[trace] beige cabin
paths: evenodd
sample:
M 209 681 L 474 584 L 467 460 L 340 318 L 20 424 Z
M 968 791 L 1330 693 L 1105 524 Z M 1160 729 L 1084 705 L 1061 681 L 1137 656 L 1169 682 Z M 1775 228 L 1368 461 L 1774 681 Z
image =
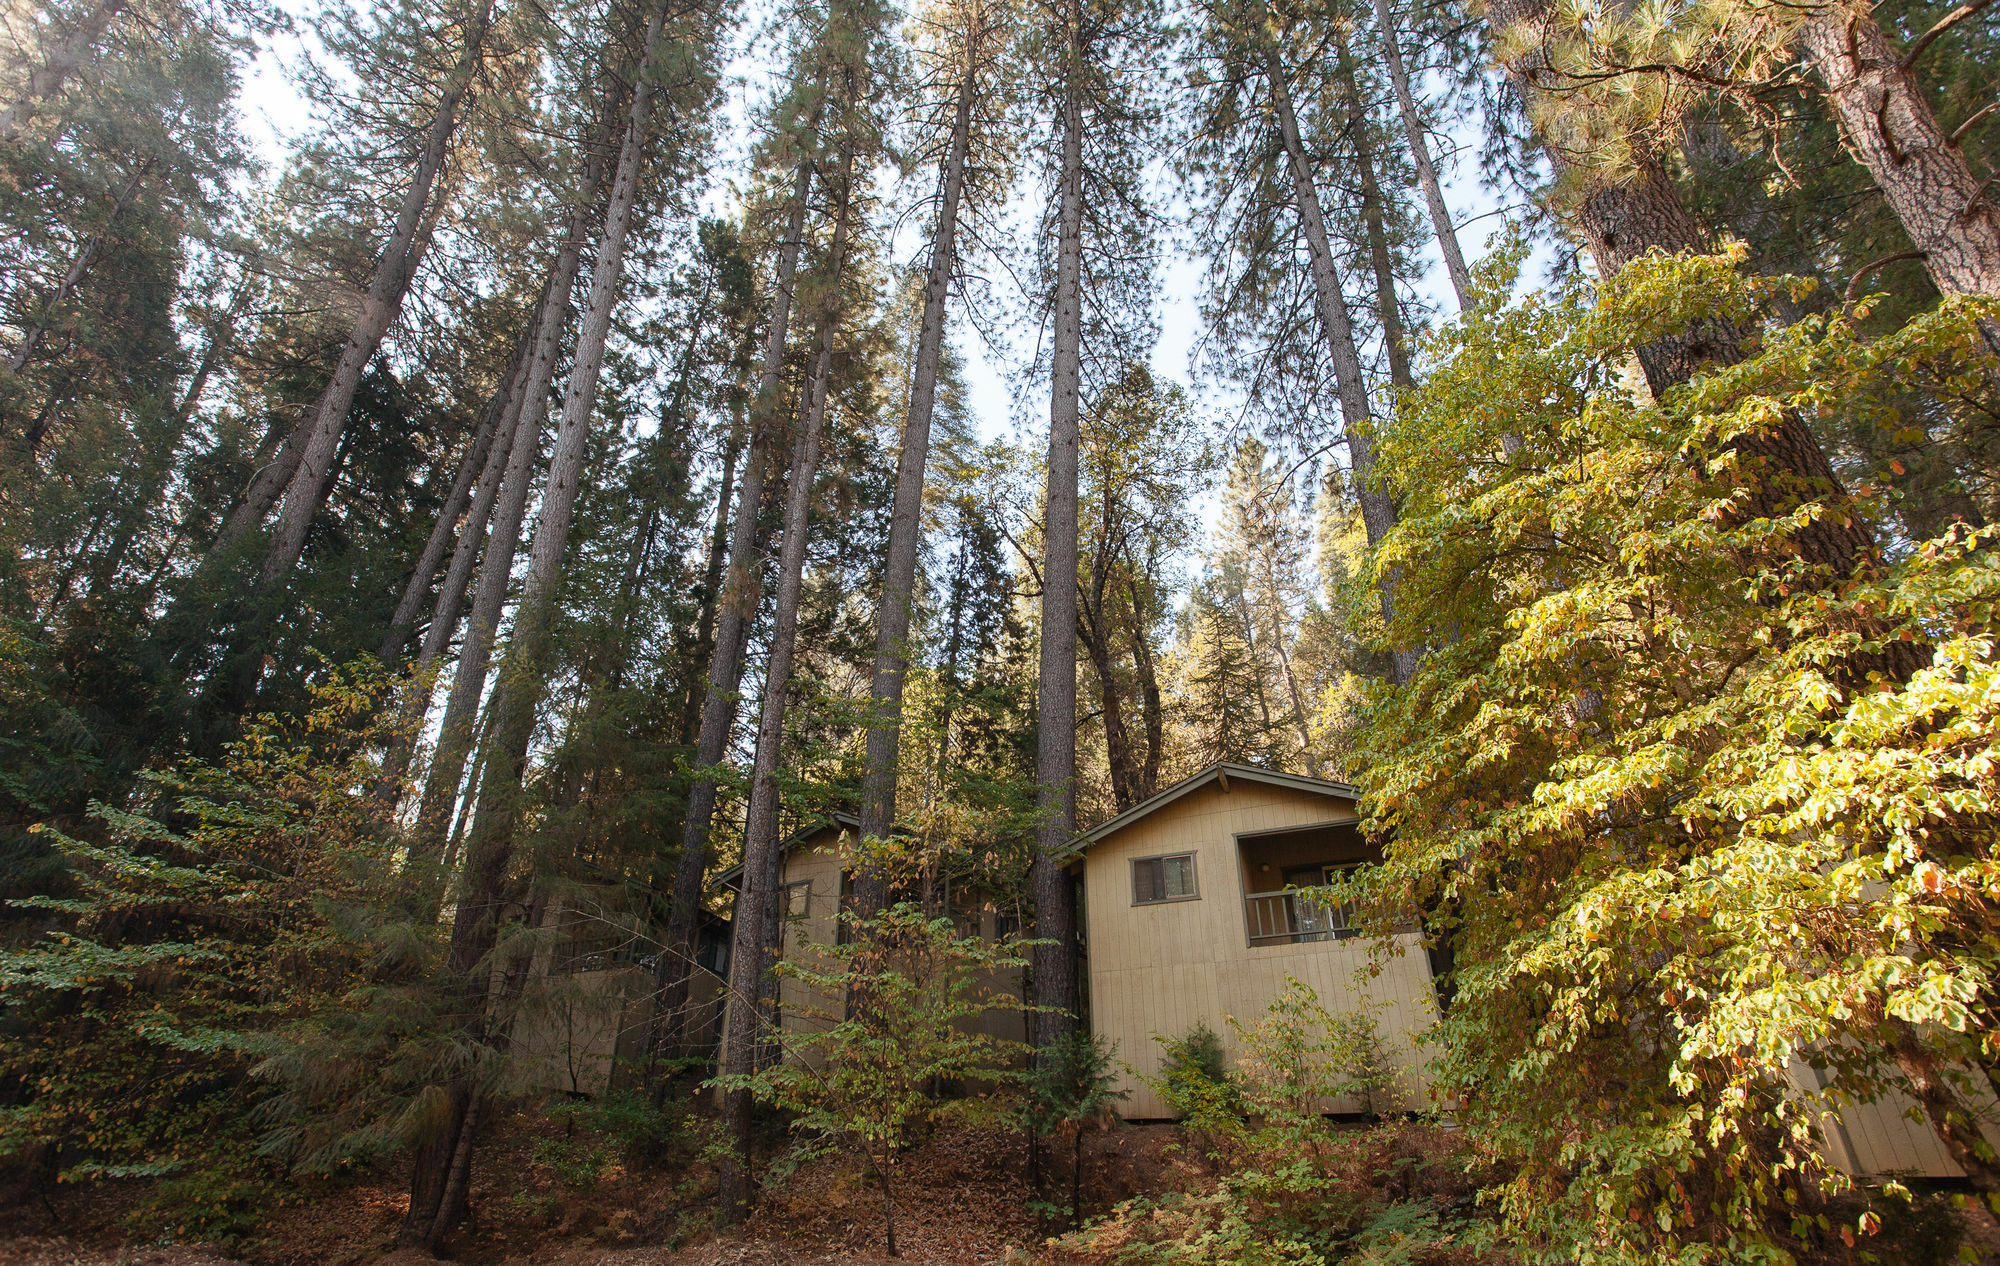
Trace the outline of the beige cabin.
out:
M 779 843 L 782 922 L 779 955 L 794 962 L 811 962 L 820 948 L 833 944 L 841 934 L 840 912 L 850 892 L 852 845 L 859 835 L 860 821 L 853 815 L 836 812 L 804 826 Z M 777 1004 L 778 1047 L 791 1055 L 787 1037 L 826 1029 L 841 1012 L 843 1003 L 790 974 L 780 974 Z M 957 890 L 946 897 L 962 932 L 998 940 L 1013 929 L 1006 916 L 971 890 Z M 977 1023 L 978 1030 L 1013 1041 L 1026 1042 L 1025 1022 L 1019 1009 L 1007 1008 L 987 1012 Z M 1020 995 L 1019 978 L 988 982 L 989 989 Z M 717 881 L 726 887 L 740 884 L 741 866 L 726 871 Z
M 654 977 L 658 945 L 630 933 L 621 920 L 603 917 L 606 911 L 616 909 L 623 894 L 580 892 L 554 904 L 544 912 L 518 1000 L 511 1015 L 509 1089 L 522 1094 L 550 1092 L 571 1096 L 597 1096 L 624 1086 L 642 1070 L 655 1008 Z M 689 984 L 689 1027 L 710 1051 L 720 1027 L 727 946 L 726 925 L 710 914 L 702 919 Z
M 1315 907 L 1289 889 L 1313 885 L 1372 856 L 1358 830 L 1354 789 L 1339 783 L 1224 762 L 1210 767 L 1085 833 L 1081 862 L 1089 1014 L 1093 1032 L 1112 1043 L 1126 1071 L 1120 1112 L 1128 1119 L 1158 1119 L 1170 1114 L 1145 1079 L 1161 1071 L 1161 1038 L 1180 1037 L 1204 1022 L 1235 1052 L 1228 1017 L 1253 1026 L 1294 977 L 1313 988 L 1330 1011 L 1369 1013 L 1375 1020 L 1384 1059 L 1396 1071 L 1401 1094 L 1412 1109 L 1428 1105 L 1423 1036 L 1438 1014 L 1429 962 L 1418 931 L 1398 932 L 1382 971 L 1370 978 L 1371 945 L 1356 934 L 1343 910 Z M 1361 1105 L 1333 1104 L 1333 1110 L 1355 1110 Z
M 1163 1119 L 1170 1111 L 1146 1081 L 1161 1071 L 1163 1038 L 1179 1037 L 1204 1022 L 1237 1055 L 1229 1017 L 1252 1027 L 1285 989 L 1288 977 L 1310 985 L 1330 1011 L 1369 1013 L 1405 1107 L 1419 1109 L 1434 1105 L 1423 1075 L 1438 1009 L 1431 958 L 1415 926 L 1392 934 L 1386 957 L 1349 922 L 1347 912 L 1303 901 L 1296 892 L 1376 857 L 1357 829 L 1356 791 L 1343 783 L 1224 762 L 1209 767 L 1085 833 L 1074 870 L 1081 887 L 1087 1011 L 1092 1031 L 1114 1044 L 1122 1072 L 1120 1113 L 1128 1120 Z M 836 939 L 857 819 L 834 813 L 804 827 L 781 843 L 784 901 L 783 954 L 798 960 Z M 1856 1175 L 1963 1176 L 1929 1128 L 1908 1116 L 1909 1101 L 1893 1096 L 1821 1117 L 1828 1158 Z M 823 1025 L 839 1004 L 788 976 L 781 978 L 778 1021 L 781 1034 L 799 1034 Z M 959 894 L 952 908 L 966 928 L 994 938 L 1012 930 L 1002 915 L 970 894 Z M 993 1011 L 981 1026 L 1016 1041 L 1025 1039 L 1020 1011 Z M 1811 1102 L 1819 1083 L 1802 1064 L 1792 1071 L 1800 1099 Z M 1359 1111 L 1363 1104 L 1333 1103 L 1330 1111 Z M 2000 1131 L 1988 1121 L 1987 1134 L 2000 1146 Z
M 1323 883 L 1330 873 L 1372 858 L 1356 828 L 1355 790 L 1340 783 L 1226 763 L 1212 766 L 1087 832 L 1082 860 L 1089 1013 L 1092 1031 L 1116 1044 L 1116 1057 L 1129 1067 L 1121 1113 L 1128 1119 L 1162 1118 L 1169 1111 L 1143 1078 L 1159 1074 L 1163 1051 L 1157 1038 L 1179 1037 L 1204 1022 L 1234 1050 L 1228 1017 L 1252 1026 L 1293 977 L 1311 986 L 1331 1011 L 1368 1011 L 1410 1108 L 1431 1103 L 1421 1070 L 1432 1053 L 1425 1040 L 1438 1012 L 1430 959 L 1415 927 L 1391 937 L 1396 953 L 1369 978 L 1371 946 L 1348 929 L 1343 911 L 1313 907 L 1289 889 Z M 1827 1158 L 1853 1174 L 1953 1178 L 1964 1174 L 1904 1096 L 1892 1094 L 1874 1103 L 1819 1113 Z M 1811 1106 L 1821 1083 L 1803 1062 L 1791 1070 L 1798 1095 Z M 1988 1139 L 2000 1148 L 2000 1107 L 1987 1097 L 1980 1104 Z

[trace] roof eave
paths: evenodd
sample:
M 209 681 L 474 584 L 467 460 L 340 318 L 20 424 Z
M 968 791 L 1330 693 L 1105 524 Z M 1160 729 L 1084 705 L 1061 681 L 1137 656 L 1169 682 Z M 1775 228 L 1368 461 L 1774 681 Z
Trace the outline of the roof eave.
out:
M 1221 783 L 1227 777 L 1324 795 L 1358 799 L 1358 791 L 1348 784 L 1230 762 L 1217 762 L 1084 833 L 1085 844 L 1095 843 L 1211 783 Z

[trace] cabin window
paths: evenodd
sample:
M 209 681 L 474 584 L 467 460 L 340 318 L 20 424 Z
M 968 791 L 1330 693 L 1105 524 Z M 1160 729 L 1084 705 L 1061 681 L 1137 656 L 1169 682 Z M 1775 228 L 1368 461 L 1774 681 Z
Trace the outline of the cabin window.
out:
M 1194 899 L 1198 896 L 1194 853 L 1176 854 L 1137 859 L 1133 862 L 1134 904 L 1147 904 Z
M 781 892 L 783 918 L 793 921 L 805 918 L 810 912 L 811 880 L 804 880 L 782 885 Z

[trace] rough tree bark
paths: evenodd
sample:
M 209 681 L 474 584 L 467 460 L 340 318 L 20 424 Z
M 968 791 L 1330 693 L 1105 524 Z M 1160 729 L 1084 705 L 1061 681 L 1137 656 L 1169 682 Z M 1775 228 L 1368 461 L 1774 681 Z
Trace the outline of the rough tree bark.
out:
M 695 748 L 681 850 L 676 863 L 669 917 L 655 971 L 655 1006 L 649 1044 L 656 1057 L 689 1058 L 693 1048 L 688 1007 L 705 877 L 710 859 L 710 834 L 719 788 L 714 770 L 721 764 L 735 720 L 748 634 L 764 592 L 758 530 L 780 406 L 780 384 L 814 169 L 809 160 L 796 170 L 785 235 L 779 248 L 758 391 L 751 407 L 751 441 L 742 476 L 731 533 L 728 569 L 721 596 Z
M 1438 244 L 1461 311 L 1469 305 L 1471 278 L 1456 235 L 1453 219 L 1444 197 L 1402 55 L 1400 35 L 1387 0 L 1373 0 L 1387 66 L 1414 167 L 1426 201 Z
M 972 113 L 977 91 L 978 48 L 972 43 L 959 81 L 948 148 L 940 167 L 940 193 L 916 357 L 892 503 L 883 582 L 877 608 L 877 638 L 871 685 L 864 777 L 859 808 L 860 836 L 886 839 L 894 825 L 900 746 L 900 727 L 911 614 L 922 525 L 922 501 L 946 312 L 956 263 L 957 221 L 971 139 Z M 888 892 L 880 873 L 864 868 L 855 875 L 854 903 L 864 916 L 885 906 Z
M 1307 243 L 1317 307 L 1333 367 L 1356 496 L 1370 547 L 1377 547 L 1397 520 L 1394 502 L 1387 492 L 1374 486 L 1374 460 L 1369 402 L 1350 311 L 1340 283 L 1325 217 L 1295 113 L 1286 70 L 1275 48 L 1264 48 L 1262 70 L 1270 90 L 1293 188 L 1294 202 Z M 1398 683 L 1408 680 L 1421 658 L 1418 650 L 1399 648 L 1392 651 L 1391 677 Z M 1385 576 L 1378 587 L 1385 626 L 1394 627 L 1394 577 Z
M 514 560 L 540 454 L 542 428 L 549 405 L 549 391 L 571 304 L 571 296 L 603 173 L 603 163 L 594 146 L 586 164 L 583 186 L 553 265 L 536 323 L 535 348 L 521 392 L 521 405 L 479 569 L 479 575 L 452 686 L 420 802 L 414 845 L 420 851 L 434 854 L 443 840 L 473 743 L 473 731 L 494 641 L 507 598 Z
M 1611 277 L 1629 263 L 1651 252 L 1700 252 L 1709 248 L 1708 238 L 1685 208 L 1657 155 L 1640 152 L 1635 170 L 1619 181 L 1607 181 L 1586 170 L 1545 137 L 1545 149 L 1556 172 L 1576 180 L 1582 187 L 1572 214 L 1602 277 Z M 1769 432 L 1747 435 L 1735 443 L 1751 490 L 1748 514 L 1766 517 L 1784 513 L 1797 497 L 1829 490 L 1836 499 L 1845 494 L 1817 440 L 1799 417 L 1788 412 Z M 1497 45 L 1515 50 L 1504 66 L 1517 90 L 1531 103 L 1540 91 L 1562 87 L 1562 75 L 1551 66 L 1545 35 L 1547 0 L 1489 0 L 1486 13 Z M 1634 349 L 1653 395 L 1662 396 L 1706 367 L 1737 362 L 1744 355 L 1739 331 L 1721 322 L 1706 322 Z M 1858 515 L 1821 514 L 1791 537 L 1802 560 L 1843 576 L 1873 552 L 1874 544 Z M 1912 652 L 1891 648 L 1897 672 L 1908 667 Z
M 1939 123 L 1909 66 L 1864 5 L 1834 4 L 1814 12 L 1800 27 L 1799 39 L 1822 82 L 1850 150 L 1869 171 L 1942 294 L 2000 297 L 2000 206 L 1990 194 L 1994 182 L 1977 179 L 1966 156 Z M 1990 351 L 2000 356 L 2000 322 L 1981 322 Z
M 754 1072 L 765 977 L 771 873 L 776 859 L 779 805 L 778 773 L 785 711 L 794 655 L 813 487 L 820 457 L 833 349 L 840 317 L 840 288 L 850 230 L 853 157 L 846 154 L 834 193 L 835 203 L 826 306 L 820 314 L 818 348 L 808 387 L 808 403 L 793 449 L 783 519 L 783 537 L 745 827 L 744 859 L 735 910 L 723 1066 L 724 1074 L 740 1077 Z M 719 1177 L 720 1213 L 726 1223 L 740 1222 L 747 1210 L 751 1183 L 751 1095 L 746 1089 L 732 1089 L 724 1095 L 724 1128 L 731 1147 Z
M 1047 462 L 1041 604 L 1036 777 L 1038 818 L 1036 848 L 1028 877 L 1038 943 L 1030 953 L 1033 1045 L 1044 1055 L 1079 1030 L 1081 1001 L 1076 903 L 1066 863 L 1075 846 L 1076 676 L 1082 273 L 1083 60 L 1085 55 L 1079 2 L 1068 4 L 1058 183 L 1057 247 L 1051 368 L 1052 393 Z
M 299 426 L 288 436 L 275 459 L 258 471 L 214 544 L 213 557 L 258 525 L 282 493 L 284 502 L 257 582 L 267 588 L 284 577 L 302 550 L 310 522 L 324 498 L 332 462 L 357 388 L 368 365 L 398 315 L 427 248 L 442 200 L 433 195 L 482 58 L 491 19 L 491 0 L 483 0 L 469 21 L 464 47 L 447 80 L 389 238 L 380 253 L 368 288 L 331 377 Z
M 447 979 L 453 982 L 458 1024 L 478 1037 L 486 1037 L 492 972 L 485 960 L 495 945 L 511 860 L 522 775 L 542 686 L 541 671 L 563 555 L 566 551 L 607 338 L 611 328 L 652 111 L 651 70 L 666 11 L 658 5 L 649 16 L 583 314 L 513 638 L 494 693 L 492 734 L 467 847 L 467 859 L 446 962 Z M 463 1217 L 470 1156 L 480 1113 L 477 1091 L 462 1080 L 448 1089 L 454 1112 L 449 1128 L 418 1149 L 408 1212 L 399 1240 L 430 1249 Z

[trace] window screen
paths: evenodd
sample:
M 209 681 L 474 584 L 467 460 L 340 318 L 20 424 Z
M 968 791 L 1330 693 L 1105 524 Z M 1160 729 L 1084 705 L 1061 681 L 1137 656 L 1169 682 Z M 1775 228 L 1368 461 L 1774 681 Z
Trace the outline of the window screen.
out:
M 1141 904 L 1197 898 L 1194 855 L 1189 853 L 1134 860 L 1134 904 Z
M 783 885 L 781 892 L 783 918 L 790 920 L 797 920 L 805 917 L 810 913 L 811 881 L 805 880 Z

